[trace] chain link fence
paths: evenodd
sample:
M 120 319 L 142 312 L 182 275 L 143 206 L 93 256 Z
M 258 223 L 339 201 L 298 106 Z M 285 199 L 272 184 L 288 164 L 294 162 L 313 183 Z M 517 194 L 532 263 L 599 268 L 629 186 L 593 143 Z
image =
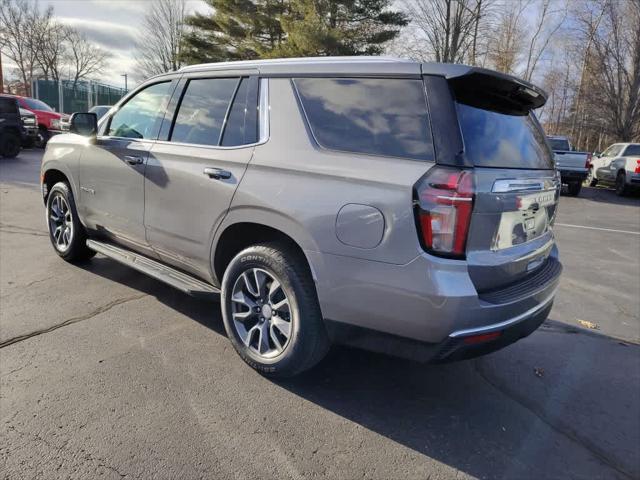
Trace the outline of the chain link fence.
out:
M 37 79 L 33 81 L 32 88 L 33 96 L 49 105 L 55 110 L 62 113 L 85 112 L 95 105 L 113 105 L 128 92 L 125 89 L 102 84 L 97 82 L 89 81 L 79 81 L 75 83 L 71 80 L 55 80 Z

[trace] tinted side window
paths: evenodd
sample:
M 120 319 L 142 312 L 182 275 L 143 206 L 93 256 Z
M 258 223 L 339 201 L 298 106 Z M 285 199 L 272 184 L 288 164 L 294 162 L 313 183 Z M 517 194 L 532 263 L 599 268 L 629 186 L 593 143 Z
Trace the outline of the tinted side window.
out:
M 532 113 L 528 115 L 511 115 L 458 103 L 458 116 L 465 146 L 465 155 L 475 166 L 484 167 L 547 169 L 553 169 L 553 159 L 542 129 Z
M 170 92 L 171 82 L 165 82 L 152 85 L 139 92 L 120 108 L 112 117 L 109 124 L 107 135 L 119 137 L 142 139 L 148 139 L 155 138 L 159 122 L 163 115 Z
M 297 78 L 294 82 L 314 137 L 321 146 L 330 149 L 369 154 L 424 160 L 430 160 L 434 158 L 424 87 L 421 80 L 395 79 Z
M 624 156 L 639 155 L 640 155 L 640 144 L 635 144 L 631 145 L 628 145 L 625 150 L 624 155 Z
M 4 97 L 5 98 L 0 98 L 0 114 L 18 114 L 18 106 L 16 100 L 12 98 L 8 98 Z
M 255 143 L 257 139 L 257 79 L 243 78 L 235 95 L 224 130 L 221 146 L 234 146 Z
M 177 142 L 206 145 L 219 145 L 221 132 L 226 114 L 231 100 L 238 84 L 238 78 L 217 78 L 215 79 L 194 79 L 189 81 L 179 106 L 170 141 Z

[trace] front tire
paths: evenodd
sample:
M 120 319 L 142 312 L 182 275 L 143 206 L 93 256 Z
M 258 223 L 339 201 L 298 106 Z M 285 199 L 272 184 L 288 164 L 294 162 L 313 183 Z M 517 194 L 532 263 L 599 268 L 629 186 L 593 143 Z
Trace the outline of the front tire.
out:
M 21 140 L 20 136 L 16 133 L 12 131 L 6 131 L 0 139 L 0 156 L 7 158 L 15 158 L 19 154 L 21 147 Z
M 589 168 L 588 175 L 584 182 L 583 182 L 585 186 L 595 187 L 597 185 L 598 181 L 595 177 L 593 170 L 593 168 Z
M 50 240 L 56 253 L 65 260 L 71 262 L 86 260 L 94 256 L 95 252 L 86 246 L 87 236 L 83 226 L 79 220 L 72 192 L 69 186 L 64 182 L 58 182 L 52 187 L 47 196 L 46 211 L 46 216 Z
M 314 283 L 305 258 L 296 250 L 283 243 L 266 243 L 252 246 L 240 252 L 230 263 L 223 275 L 221 297 L 223 319 L 227 334 L 236 351 L 247 364 L 261 373 L 273 377 L 291 377 L 311 368 L 325 356 L 330 346 L 320 309 Z
M 582 183 L 578 181 L 579 182 L 572 182 L 568 184 L 568 191 L 569 195 L 574 196 L 578 196 L 580 192 L 582 187 Z

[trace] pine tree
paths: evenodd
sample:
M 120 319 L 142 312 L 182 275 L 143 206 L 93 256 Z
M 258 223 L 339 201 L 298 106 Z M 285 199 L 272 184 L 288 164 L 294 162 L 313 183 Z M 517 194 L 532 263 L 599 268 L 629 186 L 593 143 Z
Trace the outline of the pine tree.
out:
M 185 61 L 191 63 L 211 61 L 273 57 L 331 55 L 373 55 L 382 53 L 385 43 L 396 37 L 400 28 L 409 22 L 403 13 L 389 9 L 393 0 L 207 0 L 214 10 L 212 15 L 196 14 L 187 20 L 194 30 L 185 39 Z

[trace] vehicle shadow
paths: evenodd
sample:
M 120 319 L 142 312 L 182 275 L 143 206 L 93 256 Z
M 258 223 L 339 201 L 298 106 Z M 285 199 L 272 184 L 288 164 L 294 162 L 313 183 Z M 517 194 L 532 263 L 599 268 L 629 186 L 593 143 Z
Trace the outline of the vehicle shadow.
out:
M 639 381 L 640 347 L 550 320 L 531 336 L 499 352 L 476 360 L 440 365 L 428 365 L 345 347 L 333 347 L 326 359 L 307 373 L 294 379 L 273 381 L 282 389 L 427 457 L 479 478 L 637 478 L 640 473 L 640 454 L 634 446 L 640 444 Z M 193 298 L 104 257 L 98 257 L 83 266 L 86 270 L 153 296 L 162 303 L 221 335 L 225 335 L 218 303 Z M 629 371 L 620 371 L 620 365 L 628 365 Z
M 629 195 L 622 197 L 618 196 L 612 188 L 598 186 L 594 187 L 583 187 L 578 197 L 576 198 L 602 203 L 608 203 L 616 205 L 621 205 L 640 206 L 640 189 L 630 193 Z

